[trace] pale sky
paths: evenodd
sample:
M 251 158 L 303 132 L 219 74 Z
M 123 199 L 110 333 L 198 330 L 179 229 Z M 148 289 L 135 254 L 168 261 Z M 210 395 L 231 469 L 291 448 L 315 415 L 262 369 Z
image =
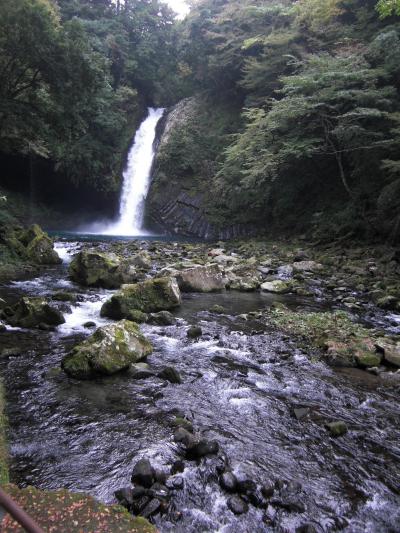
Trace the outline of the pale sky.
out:
M 182 18 L 189 12 L 189 8 L 185 0 L 162 0 L 166 3 L 178 14 L 179 18 Z

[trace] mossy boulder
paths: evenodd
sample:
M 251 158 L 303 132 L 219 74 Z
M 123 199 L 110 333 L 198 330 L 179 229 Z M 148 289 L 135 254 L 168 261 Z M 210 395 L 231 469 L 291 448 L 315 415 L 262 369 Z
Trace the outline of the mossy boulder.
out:
M 94 334 L 76 346 L 72 350 L 62 361 L 62 368 L 69 376 L 79 379 L 91 379 L 101 375 L 111 375 L 128 368 L 132 364 L 143 359 L 152 352 L 152 344 L 141 334 L 138 325 L 126 319 L 118 323 L 107 325 L 96 330 Z
M 78 253 L 73 259 L 69 267 L 69 273 L 72 280 L 82 285 L 90 287 L 100 287 L 108 289 L 112 289 L 119 288 L 124 281 L 123 271 L 120 259 L 114 254 L 109 254 L 100 252 L 93 250 L 85 250 Z
M 157 278 L 134 284 L 123 285 L 120 291 L 103 304 L 101 311 L 101 315 L 115 319 L 129 318 L 130 314 L 133 310 L 137 310 L 148 313 L 172 309 L 178 307 L 181 302 L 181 296 L 178 284 L 175 278 L 167 277 L 162 278 Z
M 11 326 L 18 327 L 23 327 L 27 328 L 36 327 L 40 325 L 56 326 L 66 322 L 61 312 L 50 304 L 45 298 L 37 297 L 23 297 L 14 306 L 3 309 L 2 316 Z
M 380 340 L 378 343 L 379 349 L 383 352 L 385 361 L 388 363 L 397 367 L 400 367 L 400 342 L 394 342 L 387 340 Z
M 181 271 L 176 277 L 180 290 L 184 292 L 205 292 L 203 293 L 222 291 L 225 287 L 225 283 L 222 274 L 218 265 L 207 265 L 205 266 L 199 266 Z
M 61 264 L 62 260 L 54 249 L 54 244 L 52 240 L 39 226 L 35 224 L 28 228 L 3 226 L 1 228 L 0 240 L 7 246 L 11 253 L 22 259 L 41 265 Z
M 21 242 L 25 245 L 28 258 L 36 263 L 45 265 L 48 264 L 60 264 L 62 261 L 54 249 L 54 244 L 52 240 L 39 226 L 35 224 L 22 233 L 20 237 Z
M 289 281 L 277 280 L 273 280 L 275 281 L 266 282 L 261 285 L 261 290 L 264 292 L 268 292 L 278 294 L 286 294 L 292 291 L 293 290 L 293 286 L 291 282 Z

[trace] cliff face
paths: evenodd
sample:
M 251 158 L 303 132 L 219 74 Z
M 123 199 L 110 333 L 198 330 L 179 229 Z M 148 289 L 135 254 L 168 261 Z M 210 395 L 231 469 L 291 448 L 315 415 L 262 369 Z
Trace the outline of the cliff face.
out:
M 147 221 L 149 225 L 155 226 L 169 233 L 212 239 L 224 239 L 242 236 L 249 233 L 251 228 L 237 224 L 230 224 L 220 218 L 213 206 L 213 181 L 217 172 L 218 158 L 226 145 L 227 135 L 237 130 L 239 119 L 239 112 L 235 106 L 223 104 L 211 107 L 203 98 L 196 96 L 183 100 L 170 109 L 163 123 L 163 131 L 160 138 L 157 155 L 155 159 L 152 182 L 147 199 Z

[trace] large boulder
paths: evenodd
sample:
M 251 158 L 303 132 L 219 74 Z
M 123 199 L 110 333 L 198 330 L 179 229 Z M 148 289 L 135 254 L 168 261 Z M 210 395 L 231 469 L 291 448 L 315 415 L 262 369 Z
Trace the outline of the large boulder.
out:
M 208 265 L 204 266 L 199 266 L 181 271 L 176 277 L 180 290 L 184 292 L 215 292 L 223 290 L 225 287 L 225 283 L 221 272 L 218 265 Z
M 101 310 L 101 315 L 115 319 L 129 318 L 132 311 L 137 310 L 147 313 L 176 308 L 181 304 L 181 296 L 178 284 L 175 278 L 167 277 L 144 281 L 139 283 L 122 286 L 121 290 L 104 303 Z
M 42 324 L 53 326 L 59 325 L 65 322 L 65 320 L 61 312 L 56 308 L 50 305 L 45 298 L 37 297 L 23 297 L 14 306 L 5 308 L 2 312 L 3 318 L 12 326 L 29 328 L 38 326 Z
M 54 249 L 54 244 L 52 240 L 39 226 L 35 224 L 28 228 L 16 227 L 2 227 L 1 231 L 0 240 L 4 242 L 10 250 L 23 259 L 39 264 L 60 264 L 62 261 Z
M 141 333 L 137 324 L 126 320 L 97 329 L 95 333 L 76 346 L 72 350 L 62 361 L 62 367 L 67 374 L 78 379 L 90 379 L 100 375 L 112 375 L 143 359 L 152 352 L 152 345 Z
M 118 288 L 126 281 L 125 274 L 125 269 L 120 260 L 115 254 L 109 254 L 100 252 L 93 250 L 86 250 L 78 253 L 73 259 L 69 267 L 69 273 L 72 280 L 84 286 L 102 287 L 108 289 L 113 289 Z
M 21 240 L 26 247 L 28 257 L 36 263 L 41 264 L 60 264 L 62 261 L 54 249 L 54 244 L 52 240 L 38 225 L 33 225 L 23 233 Z

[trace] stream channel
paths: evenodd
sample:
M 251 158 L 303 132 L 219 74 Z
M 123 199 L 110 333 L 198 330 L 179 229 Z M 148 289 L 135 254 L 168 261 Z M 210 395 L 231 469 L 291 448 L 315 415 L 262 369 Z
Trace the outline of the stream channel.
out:
M 33 485 L 43 489 L 65 488 L 89 493 L 104 502 L 115 502 L 114 491 L 129 484 L 133 465 L 142 457 L 149 458 L 153 465 L 167 470 L 178 457 L 178 447 L 174 442 L 171 421 L 178 414 L 184 414 L 205 438 L 219 441 L 222 455 L 238 477 L 249 478 L 260 484 L 271 481 L 286 485 L 301 505 L 297 510 L 271 506 L 262 510 L 251 505 L 247 514 L 236 516 L 227 507 L 228 494 L 220 488 L 215 467 L 220 458 L 209 457 L 197 462 L 187 462 L 183 473 L 184 489 L 174 493 L 171 511 L 153 520 L 161 532 L 224 532 L 305 531 L 400 532 L 400 416 L 399 385 L 385 383 L 378 377 L 357 369 L 333 369 L 309 358 L 286 336 L 268 330 L 265 324 L 245 320 L 238 315 L 267 307 L 277 299 L 292 307 L 311 309 L 325 304 L 255 293 L 184 294 L 182 307 L 176 313 L 178 324 L 166 327 L 143 325 L 142 330 L 154 343 L 154 353 L 147 359 L 152 368 L 159 369 L 166 365 L 174 366 L 182 376 L 182 385 L 171 384 L 156 377 L 144 380 L 135 380 L 127 373 L 92 381 L 78 381 L 53 371 L 71 347 L 91 332 L 81 325 L 90 319 L 100 326 L 108 322 L 99 316 L 100 307 L 111 291 L 78 287 L 68 280 L 67 265 L 79 242 L 57 242 L 56 247 L 64 264 L 46 270 L 41 277 L 0 286 L 0 296 L 11 303 L 23 295 L 50 295 L 58 290 L 74 289 L 82 299 L 65 313 L 66 323 L 52 332 L 11 328 L 1 334 L 2 348 L 16 348 L 21 354 L 0 361 L 0 368 L 7 392 L 12 481 L 22 486 Z M 332 439 L 324 426 L 325 422 L 337 419 L 345 421 L 349 428 L 348 434 Z M 199 340 L 189 340 L 185 333 L 191 324 L 201 325 L 204 333 Z M 207 311 L 214 304 L 224 305 L 227 312 L 218 316 Z M 298 420 L 293 414 L 296 407 L 309 408 L 308 415 Z

